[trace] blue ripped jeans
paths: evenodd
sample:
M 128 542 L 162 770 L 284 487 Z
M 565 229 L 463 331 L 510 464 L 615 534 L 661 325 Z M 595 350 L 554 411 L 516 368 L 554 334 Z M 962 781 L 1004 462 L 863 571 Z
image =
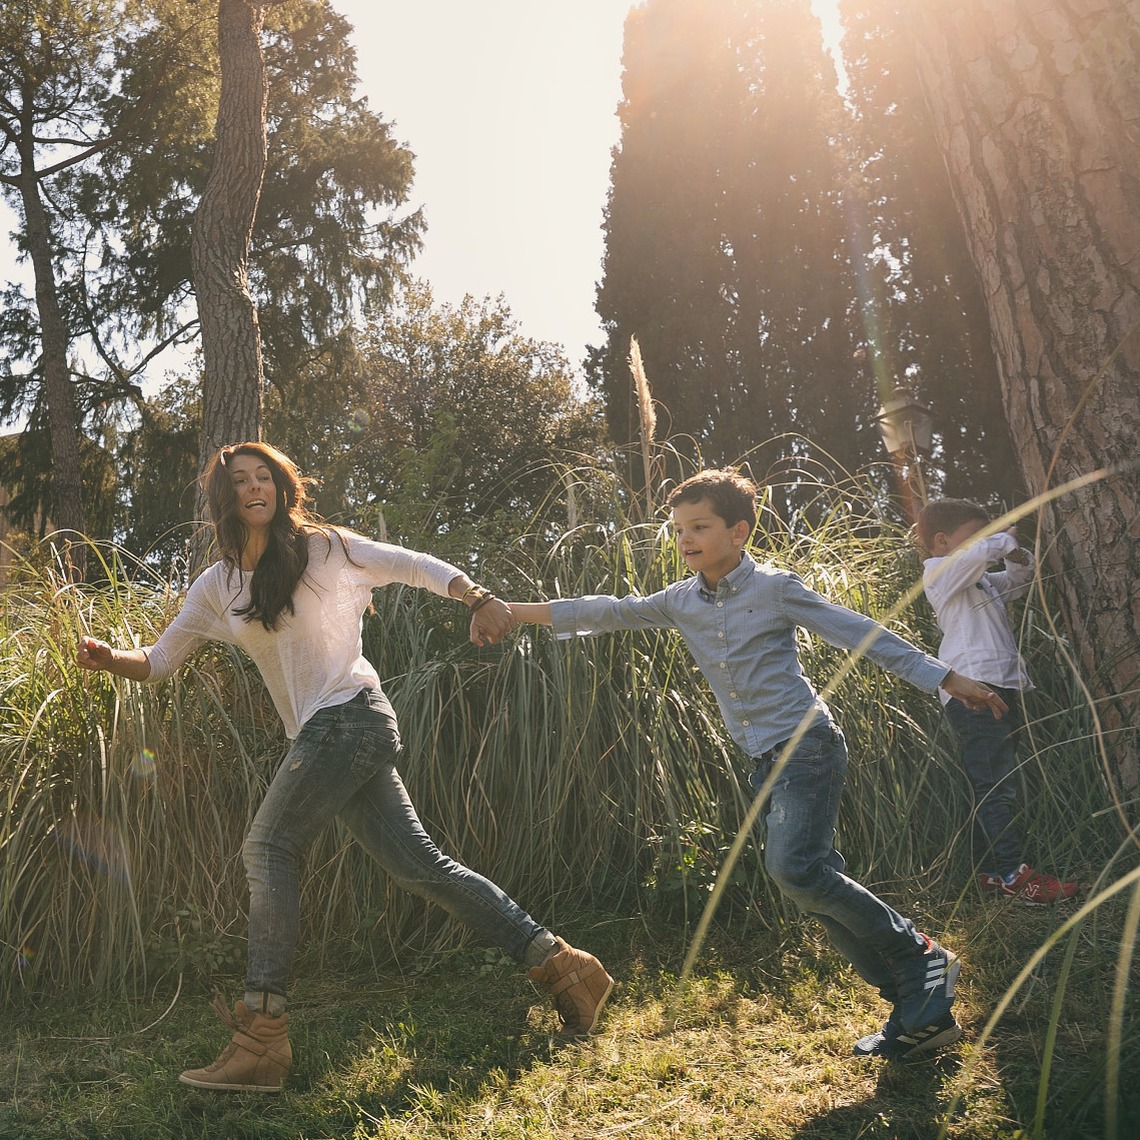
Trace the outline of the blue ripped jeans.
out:
M 401 745 L 394 713 L 384 694 L 368 688 L 344 704 L 320 710 L 306 722 L 286 754 L 255 817 L 242 850 L 250 891 L 247 991 L 285 995 L 298 936 L 300 866 L 303 855 L 325 825 L 336 815 L 358 841 L 399 886 L 439 904 L 483 939 L 521 961 L 527 944 L 544 929 L 488 880 L 441 853 L 422 826 L 394 765 Z
M 844 874 L 845 861 L 834 845 L 836 822 L 847 769 L 847 751 L 842 732 L 829 721 L 821 721 L 809 728 L 776 778 L 763 814 L 765 826 L 765 867 L 774 883 L 799 909 L 821 922 L 835 948 L 889 1001 L 895 999 L 895 984 L 888 962 L 911 958 L 925 948 L 925 940 L 914 925 L 861 885 Z M 758 790 L 774 769 L 783 747 L 778 746 L 759 760 L 749 782 Z

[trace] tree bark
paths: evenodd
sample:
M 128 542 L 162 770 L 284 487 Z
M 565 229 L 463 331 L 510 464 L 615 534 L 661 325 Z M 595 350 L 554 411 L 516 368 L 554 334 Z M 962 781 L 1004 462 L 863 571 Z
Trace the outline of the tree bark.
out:
M 212 170 L 196 214 L 192 242 L 192 267 L 203 345 L 202 427 L 199 474 L 216 450 L 225 444 L 261 438 L 263 369 L 257 310 L 249 288 L 248 251 L 266 165 L 266 116 L 268 93 L 264 58 L 260 41 L 265 7 L 240 0 L 219 0 L 218 33 L 221 87 Z M 194 561 L 200 565 L 205 547 L 201 541 L 194 544 Z M 198 518 L 205 518 L 205 502 L 199 497 Z
M 25 220 L 27 246 L 33 266 L 36 302 L 40 324 L 44 391 L 51 439 L 52 471 L 52 522 L 65 536 L 60 550 L 65 571 L 69 576 L 83 578 L 86 565 L 86 519 L 79 447 L 79 420 L 68 365 L 69 330 L 60 309 L 47 213 L 40 195 L 39 177 L 30 154 L 25 160 L 19 187 Z
M 983 285 L 1009 425 L 1028 488 L 1036 495 L 1103 468 L 1107 473 L 1095 483 L 1061 495 L 1041 512 L 1048 567 L 1055 577 L 1071 642 L 1098 707 L 1111 774 L 1126 793 L 1140 788 L 1138 728 L 1140 657 L 1140 487 L 1136 465 L 1140 450 L 1140 0 L 933 0 L 909 8 L 914 49 L 975 265 Z

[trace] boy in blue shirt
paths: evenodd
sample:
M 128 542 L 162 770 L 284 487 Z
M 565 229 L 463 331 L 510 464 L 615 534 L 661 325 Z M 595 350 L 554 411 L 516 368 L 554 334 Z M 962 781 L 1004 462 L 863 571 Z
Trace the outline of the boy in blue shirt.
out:
M 757 764 L 750 783 L 761 788 L 805 716 L 812 720 L 775 780 L 766 809 L 765 867 L 780 890 L 823 925 L 832 943 L 893 1007 L 886 1024 L 854 1045 L 855 1054 L 899 1058 L 940 1048 L 961 1039 L 962 1031 L 951 1010 L 960 964 L 957 956 L 917 930 L 913 924 L 844 873 L 844 860 L 833 844 L 847 761 L 844 737 L 801 668 L 795 630 L 800 626 L 842 648 L 853 649 L 874 633 L 865 656 L 928 692 L 941 687 L 970 707 L 1005 713 L 1005 704 L 987 686 L 960 675 L 861 614 L 831 603 L 807 587 L 797 575 L 755 562 L 744 549 L 757 520 L 756 485 L 733 470 L 707 470 L 680 484 L 669 497 L 674 532 L 680 553 L 692 575 L 649 596 L 600 596 L 510 605 L 516 620 L 551 625 L 559 639 L 626 629 L 677 628 L 711 686 L 733 739 Z
M 1012 710 L 998 722 L 970 708 L 947 693 L 941 694 L 947 718 L 956 737 L 973 797 L 971 843 L 978 884 L 983 893 L 1013 899 L 1022 905 L 1043 906 L 1074 898 L 1079 886 L 1037 870 L 1024 861 L 1021 841 L 1014 826 L 1016 756 L 1024 722 L 1023 694 L 1033 687 L 1013 634 L 1005 604 L 1026 594 L 1036 571 L 1030 552 L 1021 548 L 1015 527 L 979 539 L 975 536 L 991 522 L 985 509 L 973 501 L 947 498 L 930 501 L 923 509 L 916 524 L 917 537 L 930 556 L 924 561 L 923 584 L 943 635 L 939 657 L 989 684 Z M 1000 560 L 1004 569 L 988 569 Z

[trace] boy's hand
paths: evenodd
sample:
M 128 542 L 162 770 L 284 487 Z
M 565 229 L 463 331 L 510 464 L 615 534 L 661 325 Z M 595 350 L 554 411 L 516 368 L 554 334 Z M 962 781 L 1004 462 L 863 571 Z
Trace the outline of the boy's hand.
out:
M 1018 531 L 1016 525 L 1007 528 L 1007 533 L 1011 535 L 1019 544 L 1017 548 L 1013 551 L 1004 555 L 1004 560 L 1021 565 L 1028 564 L 1030 557 L 1029 552 L 1021 548 Z
M 470 625 L 470 640 L 477 645 L 495 644 L 517 623 L 508 605 L 499 599 L 494 598 L 479 607 L 472 615 Z
M 1002 715 L 1008 711 L 1008 707 L 999 695 L 994 692 L 988 685 L 971 679 L 951 670 L 939 685 L 943 690 L 960 701 L 969 708 L 975 711 L 982 711 L 988 708 L 995 719 L 1001 719 Z

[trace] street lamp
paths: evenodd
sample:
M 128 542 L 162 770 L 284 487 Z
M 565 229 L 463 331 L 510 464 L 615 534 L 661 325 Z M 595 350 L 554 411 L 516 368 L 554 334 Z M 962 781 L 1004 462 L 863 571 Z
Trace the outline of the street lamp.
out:
M 913 523 L 926 500 L 926 490 L 922 472 L 922 459 L 929 456 L 932 450 L 934 417 L 929 407 L 916 399 L 909 389 L 898 387 L 889 400 L 884 401 L 875 419 L 886 449 L 895 463 L 908 516 Z

